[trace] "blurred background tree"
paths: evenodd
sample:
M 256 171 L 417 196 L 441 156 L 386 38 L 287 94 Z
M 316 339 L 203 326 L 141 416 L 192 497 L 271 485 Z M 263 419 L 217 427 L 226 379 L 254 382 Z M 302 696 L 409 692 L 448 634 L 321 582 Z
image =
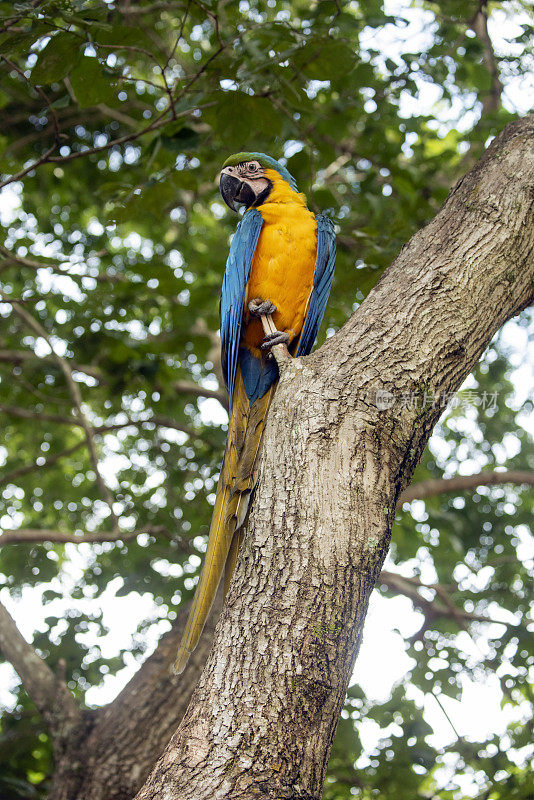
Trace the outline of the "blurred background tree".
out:
M 330 212 L 338 229 L 338 258 L 334 285 L 320 340 L 334 332 L 365 297 L 408 238 L 434 215 L 450 189 L 508 120 L 527 111 L 532 95 L 532 19 L 527 2 L 296 1 L 133 0 L 0 2 L 1 129 L 0 264 L 0 495 L 0 594 L 41 656 L 56 672 L 59 668 L 79 703 L 93 705 L 85 696 L 145 653 L 192 592 L 203 549 L 225 436 L 225 395 L 218 358 L 218 299 L 226 251 L 237 220 L 221 203 L 215 178 L 226 155 L 245 149 L 263 151 L 284 160 L 314 209 Z M 532 638 L 527 632 L 532 555 L 527 532 L 532 517 L 534 450 L 527 431 L 532 405 L 524 390 L 530 374 L 523 364 L 530 318 L 527 311 L 498 335 L 432 439 L 414 482 L 495 470 L 523 471 L 515 482 L 459 488 L 403 504 L 380 594 L 408 598 L 402 606 L 391 600 L 391 614 L 406 613 L 415 629 L 405 640 L 407 671 L 384 702 L 372 699 L 357 682 L 351 687 L 330 761 L 324 798 L 528 798 L 534 791 L 528 764 L 532 734 Z M 0 733 L 0 798 L 45 798 L 53 769 L 49 732 L 8 665 L 1 672 L 8 684 Z M 469 678 L 482 684 L 494 675 L 507 730 L 491 729 L 480 742 L 461 734 L 447 712 L 447 698 L 459 699 Z M 112 596 L 143 597 L 145 610 L 128 647 L 103 647 L 106 631 L 102 611 Z M 428 697 L 437 704 L 447 731 L 445 746 L 421 713 Z M 23 620 L 21 598 L 45 609 Z

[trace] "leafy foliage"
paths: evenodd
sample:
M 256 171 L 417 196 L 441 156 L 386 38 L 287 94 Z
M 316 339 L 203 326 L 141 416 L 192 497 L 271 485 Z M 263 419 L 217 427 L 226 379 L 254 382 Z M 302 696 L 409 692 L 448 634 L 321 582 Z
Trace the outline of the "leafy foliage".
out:
M 16 598 L 31 589 L 51 609 L 33 643 L 54 669 L 62 659 L 70 688 L 79 697 L 125 665 L 128 652 L 105 656 L 98 640 L 106 631 L 96 607 L 110 583 L 119 594 L 148 593 L 154 600 L 154 615 L 140 624 L 140 633 L 173 614 L 172 607 L 192 595 L 225 436 L 222 408 L 210 393 L 223 399 L 217 343 L 219 286 L 234 219 L 221 204 L 214 179 L 227 154 L 250 148 L 284 158 L 313 209 L 328 210 L 338 227 L 339 253 L 335 281 L 322 335 L 339 327 L 368 292 L 407 239 L 435 214 L 451 186 L 515 112 L 509 100 L 505 109 L 498 83 L 510 87 L 528 71 L 530 24 L 519 3 L 495 3 L 490 10 L 497 25 L 510 16 L 515 38 L 495 55 L 476 30 L 478 3 L 305 2 L 298 0 L 123 2 L 47 0 L 0 4 L 1 105 L 3 114 L 0 163 L 3 180 L 0 319 L 0 376 L 2 529 L 48 529 L 81 536 L 101 533 L 103 542 L 91 544 L 6 544 L 0 552 L 1 584 Z M 407 679 L 412 693 L 397 686 L 387 703 L 373 703 L 352 686 L 333 750 L 325 793 L 326 799 L 443 797 L 527 798 L 533 786 L 524 764 L 532 725 L 532 640 L 526 636 L 528 569 L 520 547 L 532 515 L 533 496 L 520 487 L 494 487 L 414 504 L 397 515 L 391 569 L 442 586 L 459 613 L 427 618 L 406 646 L 414 664 Z M 515 405 L 506 352 L 498 338 L 479 366 L 472 385 L 479 392 L 499 392 L 496 413 L 469 405 L 449 412 L 415 479 L 455 474 L 463 465 L 533 469 L 534 455 Z M 421 714 L 422 697 L 434 693 L 460 697 L 466 675 L 482 682 L 489 673 L 498 675 L 512 722 L 506 736 L 475 743 L 458 736 L 448 747 L 437 747 Z M 1 724 L 0 797 L 44 798 L 51 767 L 49 737 L 22 688 L 15 688 L 16 701 Z M 384 732 L 376 748 L 366 754 L 358 733 L 370 719 Z M 492 626 L 461 616 L 463 612 L 512 622 Z M 62 365 L 66 365 L 83 399 L 78 409 Z M 87 445 L 82 414 L 89 425 L 101 475 Z M 31 326 L 16 310 L 22 307 L 41 328 Z M 437 589 L 422 590 L 422 599 L 439 596 Z M 141 655 L 142 636 L 129 651 Z M 468 632 L 480 655 L 466 643 Z

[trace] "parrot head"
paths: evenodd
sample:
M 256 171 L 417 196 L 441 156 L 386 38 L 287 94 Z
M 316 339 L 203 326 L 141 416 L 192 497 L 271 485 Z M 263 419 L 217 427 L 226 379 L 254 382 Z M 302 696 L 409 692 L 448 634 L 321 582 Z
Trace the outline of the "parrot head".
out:
M 273 187 L 273 172 L 290 186 L 292 190 L 297 191 L 296 181 L 285 167 L 273 158 L 262 153 L 252 152 L 241 152 L 231 156 L 224 162 L 220 179 L 220 191 L 223 199 L 232 211 L 236 211 L 235 203 L 242 203 L 246 209 L 260 205 L 267 199 Z

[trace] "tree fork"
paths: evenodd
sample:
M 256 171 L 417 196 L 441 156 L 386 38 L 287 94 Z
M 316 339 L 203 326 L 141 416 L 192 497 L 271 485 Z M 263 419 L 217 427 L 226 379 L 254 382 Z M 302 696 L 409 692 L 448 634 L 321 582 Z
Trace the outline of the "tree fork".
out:
M 335 337 L 311 357 L 282 365 L 282 380 L 267 432 L 258 503 L 214 651 L 182 726 L 139 797 L 187 798 L 192 797 L 318 797 L 333 734 L 359 642 L 368 597 L 388 544 L 395 496 L 397 502 L 450 490 L 458 491 L 507 480 L 501 473 L 427 483 L 402 492 L 441 408 L 412 409 L 377 408 L 377 390 L 385 398 L 412 391 L 431 398 L 433 392 L 455 390 L 497 328 L 532 299 L 532 145 L 534 126 L 532 118 L 509 125 L 478 164 L 455 188 L 437 218 L 413 238 L 361 308 Z M 56 769 L 50 795 L 55 800 L 131 800 L 181 718 L 209 647 L 215 616 L 208 621 L 204 635 L 182 680 L 167 675 L 188 608 L 180 609 L 178 622 L 115 701 L 98 711 L 78 713 L 67 698 L 69 737 L 59 731 L 42 700 L 49 686 L 68 692 L 22 639 L 13 635 L 7 618 L 2 620 L 5 650 L 46 719 L 55 741 Z M 529 473 L 509 473 L 509 480 L 531 483 Z M 250 696 L 243 693 L 254 681 L 254 667 L 260 684 Z M 330 498 L 327 490 L 337 479 L 339 498 Z M 236 742 L 236 722 L 240 717 L 245 736 Z M 220 651 L 229 631 L 235 644 Z M 211 767 L 222 754 L 223 774 Z M 359 590 L 351 596 L 343 583 L 345 579 Z M 465 281 L 466 269 L 476 277 L 471 285 Z M 285 671 L 270 663 L 282 657 Z M 211 678 L 214 663 L 224 669 Z M 308 731 L 314 745 L 304 747 Z M 269 588 L 267 579 L 277 581 L 277 589 Z M 386 499 L 382 508 L 377 500 L 381 492 Z M 219 685 L 224 705 L 217 706 Z M 245 627 L 247 644 L 239 640 Z M 277 737 L 269 730 L 279 724 Z M 274 686 L 273 674 L 283 679 Z
M 368 601 L 388 549 L 397 500 L 410 478 L 442 409 L 432 398 L 442 398 L 459 387 L 499 327 L 534 298 L 533 151 L 534 117 L 510 123 L 470 172 L 455 186 L 436 218 L 410 240 L 375 288 L 341 330 L 313 355 L 285 365 L 266 428 L 258 482 L 241 556 L 215 636 L 214 645 L 187 712 L 137 799 L 198 800 L 217 798 L 319 798 L 331 745 L 359 647 Z M 404 395 L 416 398 L 416 403 L 402 403 Z
M 69 742 L 61 759 L 56 758 L 56 766 L 49 794 L 50 800 L 131 800 L 146 778 L 156 759 L 162 751 L 187 708 L 192 692 L 209 650 L 221 601 L 220 594 L 217 599 L 212 617 L 207 621 L 203 637 L 180 679 L 171 674 L 171 668 L 191 604 L 187 603 L 179 610 L 177 619 L 172 629 L 161 638 L 155 652 L 147 658 L 139 670 L 114 701 L 105 707 L 86 713 L 78 736 Z

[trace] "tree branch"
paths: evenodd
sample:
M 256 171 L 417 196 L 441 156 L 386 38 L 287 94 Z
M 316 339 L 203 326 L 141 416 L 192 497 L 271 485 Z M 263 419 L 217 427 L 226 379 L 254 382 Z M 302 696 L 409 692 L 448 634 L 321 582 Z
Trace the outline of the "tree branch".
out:
M 228 407 L 228 397 L 226 392 L 215 389 L 209 389 L 191 381 L 179 380 L 172 384 L 172 390 L 178 394 L 189 394 L 198 397 L 216 399 L 227 411 Z M 56 361 L 54 357 L 50 355 L 37 356 L 33 351 L 13 350 L 0 350 L 0 363 L 9 363 L 17 365 L 27 362 L 37 362 Z M 101 369 L 95 366 L 89 365 L 80 365 L 66 358 L 73 372 L 80 372 L 89 376 L 101 383 L 105 382 L 104 375 Z
M 445 587 L 436 584 L 428 585 L 416 579 L 403 576 L 383 569 L 378 582 L 384 585 L 389 589 L 410 599 L 415 607 L 421 610 L 425 616 L 425 624 L 439 618 L 451 618 L 456 620 L 462 629 L 467 630 L 467 622 L 473 622 L 488 623 L 516 627 L 514 623 L 503 622 L 484 615 L 469 612 L 455 605 Z M 440 603 L 436 598 L 426 599 L 419 593 L 419 589 L 425 589 L 436 593 L 444 602 Z
M 89 278 L 98 282 L 115 283 L 129 283 L 128 279 L 122 275 L 110 275 L 100 273 L 96 275 L 81 275 L 71 272 L 67 269 L 63 269 L 57 264 L 32 259 L 17 255 L 0 244 L 0 252 L 6 261 L 28 267 L 34 270 L 45 269 L 57 274 L 68 277 L 76 281 L 80 281 L 85 278 Z M 83 266 L 82 262 L 69 265 L 72 266 Z
M 198 432 L 189 426 L 183 425 L 169 418 L 156 416 L 141 420 L 126 419 L 128 420 L 118 423 L 111 423 L 93 426 L 92 430 L 94 434 L 102 434 L 118 430 L 129 427 L 141 427 L 149 425 L 153 425 L 156 427 L 165 427 L 185 433 L 190 438 L 205 442 L 205 438 Z M 32 411 L 4 404 L 0 404 L 0 410 L 12 416 L 24 419 L 29 419 L 66 425 L 73 426 L 83 427 L 81 421 L 75 417 L 71 418 L 65 416 L 43 412 Z
M 431 403 L 384 406 L 372 399 L 378 390 L 395 395 L 440 396 L 457 391 L 500 326 L 534 299 L 534 116 L 511 124 L 495 139 L 484 156 L 454 188 L 435 219 L 412 238 L 347 323 L 317 351 L 285 368 L 268 415 L 254 496 L 245 528 L 243 551 L 234 574 L 209 657 L 184 718 L 136 800 L 155 800 L 165 794 L 185 800 L 205 800 L 220 795 L 227 799 L 320 796 L 330 749 L 360 643 L 369 597 L 387 554 L 398 498 L 409 482 L 442 409 Z M 440 594 L 438 602 L 449 615 L 454 611 Z
M 49 148 L 36 160 L 19 171 L 0 182 L 0 189 L 7 185 L 17 181 L 24 177 L 40 166 L 45 163 L 58 163 L 63 164 L 73 160 L 106 151 L 116 146 L 133 141 L 152 131 L 157 130 L 167 124 L 171 119 L 175 120 L 180 118 L 189 116 L 195 111 L 213 106 L 216 102 L 210 102 L 198 105 L 178 113 L 173 113 L 174 103 L 183 98 L 187 92 L 196 82 L 206 70 L 211 62 L 228 46 L 241 37 L 241 32 L 225 44 L 220 44 L 219 48 L 213 53 L 187 81 L 182 90 L 172 97 L 172 106 L 168 105 L 159 116 L 148 125 L 138 130 L 109 141 L 103 145 L 73 152 L 64 156 L 52 156 L 57 147 L 56 143 Z
M 446 493 L 461 492 L 472 490 L 480 486 L 491 486 L 507 484 L 525 485 L 534 486 L 534 472 L 510 470 L 503 472 L 483 472 L 468 476 L 456 476 L 448 478 L 423 481 L 410 486 L 401 493 L 398 499 L 397 507 L 402 507 L 402 503 L 408 503 L 417 499 L 422 499 Z
M 172 10 L 178 3 L 169 2 L 169 0 L 160 0 L 159 2 L 155 2 L 150 5 L 136 7 L 132 7 L 124 5 L 118 6 L 118 11 L 123 14 L 128 16 L 152 14 L 154 11 L 163 10 Z
M 7 18 L 4 24 L 0 29 L 0 32 L 4 32 L 10 29 L 14 25 L 28 17 L 28 10 L 26 7 L 25 13 L 19 14 L 10 18 Z M 42 5 L 45 0 L 30 0 L 29 6 L 33 9 L 35 9 Z
M 99 103 L 95 108 L 104 116 L 108 118 L 113 119 L 128 127 L 137 129 L 138 121 L 117 109 L 112 108 L 103 103 Z
M 72 533 L 49 529 L 38 529 L 22 528 L 3 531 L 0 535 L 0 547 L 9 544 L 40 544 L 47 542 L 62 544 L 70 543 L 79 544 L 88 544 L 121 541 L 130 541 L 142 534 L 157 536 L 163 535 L 169 539 L 173 538 L 167 529 L 163 526 L 147 526 L 132 531 L 122 530 Z
M 57 363 L 54 357 L 50 355 L 37 356 L 33 351 L 4 350 L 0 350 L 0 363 L 9 363 L 19 365 L 25 362 L 35 362 L 37 363 L 49 361 L 53 361 Z M 103 373 L 98 367 L 94 367 L 90 365 L 80 365 L 69 360 L 72 372 L 80 372 L 93 378 L 99 382 L 103 382 Z
M 152 131 L 159 129 L 170 121 L 167 117 L 168 109 L 161 114 L 154 121 L 140 130 L 122 136 L 110 141 L 104 145 L 70 153 L 64 156 L 52 156 L 52 153 L 57 149 L 55 144 L 46 150 L 40 157 L 23 169 L 0 182 L 0 189 L 9 184 L 18 181 L 44 163 L 66 163 L 76 159 L 102 152 L 110 149 L 115 146 L 133 141 Z M 203 104 L 176 114 L 176 119 L 191 115 L 193 111 L 199 108 L 204 108 L 211 104 Z
M 479 0 L 479 7 L 473 19 L 470 21 L 469 26 L 473 31 L 483 45 L 484 53 L 484 63 L 491 76 L 491 88 L 482 101 L 483 115 L 489 112 L 494 112 L 498 111 L 501 105 L 501 98 L 503 90 L 503 86 L 500 79 L 498 66 L 490 35 L 488 29 L 487 0 Z
M 33 86 L 24 71 L 4 55 L 0 55 L 0 59 L 4 61 L 8 65 L 10 69 L 14 70 L 30 88 L 38 94 L 44 102 L 52 119 L 53 128 L 56 147 L 59 147 L 61 143 L 61 137 L 66 138 L 66 135 L 60 133 L 58 120 L 56 112 L 50 101 L 41 86 Z
M 6 404 L 0 404 L 0 410 L 7 414 L 21 419 L 38 420 L 44 422 L 49 422 L 74 426 L 80 426 L 81 424 L 78 419 L 55 414 L 51 414 L 44 412 L 32 411 L 15 406 L 11 406 Z
M 213 369 L 220 386 L 224 386 L 224 378 L 222 370 L 221 357 L 221 347 L 219 335 L 214 331 L 209 328 L 206 321 L 200 317 L 196 319 L 191 331 L 193 335 L 205 336 L 209 339 L 211 346 L 208 354 L 208 358 L 214 365 Z M 225 407 L 228 408 L 228 400 L 226 400 Z
M 34 463 L 15 469 L 0 477 L 0 486 L 8 485 L 18 478 L 31 472 L 51 467 L 63 458 L 75 452 L 79 449 L 86 443 L 83 440 L 70 447 L 54 455 L 49 456 L 48 458 L 42 457 L 43 463 Z
M 202 640 L 180 678 L 171 674 L 171 668 L 190 607 L 190 601 L 181 605 L 172 629 L 162 636 L 154 653 L 147 658 L 138 671 L 113 702 L 95 712 L 91 728 L 83 744 L 84 757 L 81 764 L 77 747 L 72 747 L 71 769 L 74 775 L 54 775 L 49 797 L 55 800 L 68 800 L 79 795 L 65 791 L 65 784 L 82 776 L 84 790 L 82 797 L 93 800 L 102 796 L 102 787 L 105 787 L 105 800 L 125 800 L 133 797 L 140 787 L 180 721 L 189 703 L 196 682 L 210 648 L 216 621 L 222 604 L 220 595 L 216 601 L 212 614 L 205 627 Z
M 211 390 L 194 383 L 186 381 L 177 381 L 172 384 L 173 390 L 178 394 L 190 394 L 194 396 L 205 398 L 212 398 L 218 400 L 221 405 L 228 411 L 228 397 L 226 393 L 219 390 Z
M 80 720 L 80 711 L 73 697 L 67 688 L 37 654 L 31 645 L 26 642 L 4 605 L 0 603 L 0 649 L 7 660 L 11 663 L 21 679 L 23 685 L 55 735 L 64 738 Z
M 95 432 L 83 409 L 83 402 L 79 386 L 74 380 L 71 368 L 67 361 L 56 353 L 54 346 L 49 335 L 40 323 L 36 320 L 19 304 L 13 304 L 13 312 L 35 333 L 46 341 L 55 359 L 63 374 L 73 402 L 79 425 L 83 428 L 91 461 L 95 474 L 97 484 L 108 507 L 114 527 L 119 527 L 113 508 L 114 499 L 101 473 L 98 455 L 94 436 Z

